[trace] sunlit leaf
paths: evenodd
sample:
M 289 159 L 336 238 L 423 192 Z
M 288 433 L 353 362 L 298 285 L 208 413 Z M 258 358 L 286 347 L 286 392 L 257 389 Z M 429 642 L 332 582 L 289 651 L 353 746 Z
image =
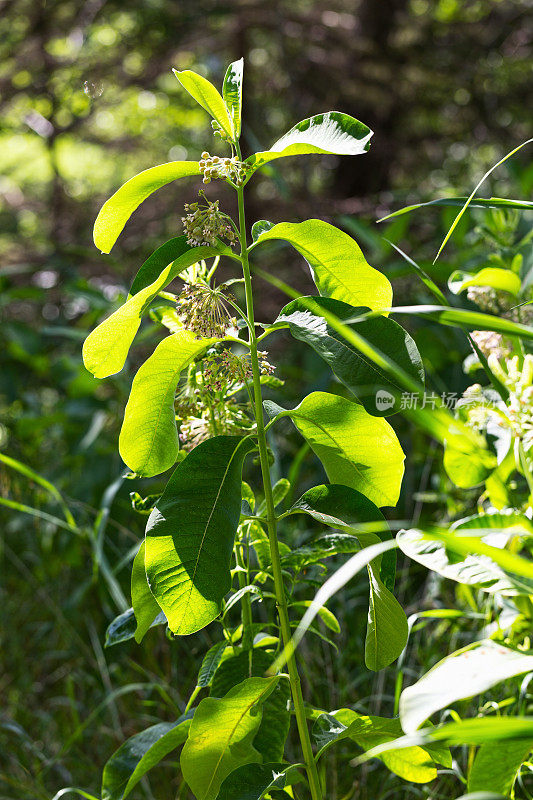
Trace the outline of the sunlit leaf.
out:
M 166 251 L 164 258 L 156 257 L 158 251 L 152 255 L 154 259 L 144 273 L 144 268 L 151 260 L 146 261 L 134 282 L 141 284 L 156 274 L 155 280 L 130 297 L 125 303 L 91 332 L 85 341 L 83 347 L 83 357 L 86 368 L 98 378 L 104 378 L 120 371 L 123 367 L 129 350 L 140 325 L 142 317 L 157 294 L 185 269 L 197 261 L 218 254 L 219 250 L 209 247 L 192 248 L 181 238 L 176 250 L 176 258 L 160 272 L 155 273 L 156 267 L 171 254 Z
M 202 76 L 190 70 L 178 71 L 174 69 L 173 71 L 177 79 L 186 90 L 211 116 L 221 127 L 230 138 L 234 138 L 233 126 L 223 99 L 219 92 L 211 82 Z
M 139 475 L 148 476 L 159 474 L 172 467 L 176 460 L 179 445 L 174 406 L 175 391 L 181 372 L 215 340 L 211 339 L 196 339 L 194 333 L 185 330 L 168 336 L 158 345 L 154 352 L 139 369 L 133 381 L 119 438 L 119 448 L 121 456 L 129 468 Z
M 281 157 L 319 153 L 321 154 L 356 155 L 365 153 L 370 148 L 370 142 L 373 132 L 364 124 L 349 115 L 335 111 L 330 111 L 301 121 L 273 144 L 270 150 L 254 154 L 246 160 L 254 171 L 268 162 Z
M 135 640 L 139 643 L 158 616 L 163 613 L 151 592 L 147 581 L 145 569 L 145 545 L 143 540 L 133 561 L 131 579 L 131 588 L 132 604 L 137 624 L 135 635 Z
M 241 132 L 242 100 L 243 67 L 244 63 L 243 57 L 229 65 L 223 83 L 223 98 L 233 126 L 234 138 L 239 139 Z
M 341 300 L 354 306 L 366 306 L 375 311 L 384 311 L 392 305 L 392 287 L 387 278 L 368 264 L 359 246 L 348 234 L 321 220 L 308 220 L 301 223 L 280 223 L 268 228 L 265 221 L 261 222 L 263 232 L 258 235 L 254 246 L 273 240 L 283 240 L 291 244 L 308 262 L 313 279 L 321 295 Z
M 447 707 L 455 702 L 481 693 L 502 681 L 533 670 L 533 655 L 527 655 L 487 640 L 443 659 L 413 685 L 403 691 L 400 700 L 400 717 L 403 730 L 408 734 L 413 733 L 436 711 Z
M 403 734 L 399 719 L 388 719 L 383 717 L 360 715 L 350 709 L 342 709 L 332 714 L 322 714 L 316 721 L 313 727 L 313 737 L 319 748 L 318 757 L 322 756 L 330 747 L 340 741 L 350 739 L 365 751 L 385 742 L 392 741 Z M 447 766 L 451 766 L 451 756 L 446 750 L 440 749 L 435 751 L 417 746 L 406 749 L 384 753 L 380 758 L 387 768 L 404 779 L 416 783 L 426 783 L 438 776 L 435 761 L 443 760 Z
M 196 710 L 187 741 L 181 755 L 181 767 L 184 778 L 198 800 L 215 800 L 222 783 L 235 769 L 246 764 L 261 763 L 261 754 L 253 747 L 253 741 L 262 719 L 262 705 L 272 692 L 280 679 L 276 676 L 271 678 L 251 677 L 234 687 L 222 698 L 208 697 L 201 701 Z
M 366 413 L 363 407 L 341 397 L 323 392 L 314 392 L 306 397 L 295 409 L 285 410 L 268 401 L 264 402 L 267 412 L 278 419 L 289 416 L 321 461 L 331 482 L 349 486 L 362 493 L 378 506 L 393 506 L 397 502 L 404 470 L 403 462 L 405 457 L 394 431 L 384 419 L 372 417 Z
M 108 199 L 101 209 L 94 224 L 93 236 L 95 245 L 104 253 L 109 253 L 131 215 L 144 200 L 159 188 L 179 178 L 200 175 L 199 163 L 195 161 L 176 161 L 150 168 L 140 173 L 129 180 Z
M 521 287 L 521 281 L 519 276 L 509 269 L 490 267 L 486 267 L 475 273 L 471 273 L 458 270 L 452 273 L 448 281 L 448 285 L 450 289 L 454 294 L 458 294 L 470 287 L 489 287 L 496 290 L 505 291 L 515 296 L 519 294 Z
M 261 723 L 253 740 L 253 746 L 262 755 L 265 762 L 274 762 L 283 760 L 285 744 L 289 729 L 290 721 L 289 705 L 290 697 L 290 686 L 288 680 L 280 680 L 264 704 Z M 251 651 L 244 650 L 225 659 L 218 668 L 212 681 L 210 697 L 223 697 L 235 686 L 249 677 L 263 677 L 271 667 L 274 661 L 274 655 L 255 646 Z
M 226 255 L 230 252 L 228 247 L 221 242 L 217 243 L 216 247 L 204 246 L 193 248 L 187 243 L 187 238 L 184 234 L 170 240 L 155 250 L 142 265 L 138 271 L 131 285 L 129 295 L 133 296 L 156 280 L 162 272 L 169 264 L 173 264 L 167 284 L 172 280 L 182 271 L 193 264 L 202 260 L 214 257 L 218 255 Z M 180 257 L 184 261 L 179 261 Z

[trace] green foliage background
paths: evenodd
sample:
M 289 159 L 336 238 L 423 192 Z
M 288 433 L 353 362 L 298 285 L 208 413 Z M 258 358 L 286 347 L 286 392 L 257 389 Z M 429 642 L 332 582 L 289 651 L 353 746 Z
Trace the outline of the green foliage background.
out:
M 310 215 L 333 221 L 358 238 L 368 259 L 393 279 L 397 306 L 426 299 L 423 288 L 381 236 L 386 235 L 427 265 L 453 216 L 453 210 L 430 211 L 376 228 L 374 219 L 405 203 L 468 192 L 479 176 L 505 152 L 528 136 L 528 96 L 532 63 L 527 0 L 406 0 L 258 1 L 99 0 L 42 2 L 4 0 L 0 5 L 0 450 L 43 474 L 63 491 L 78 525 L 77 535 L 51 522 L 1 510 L 5 536 L 1 551 L 2 691 L 4 716 L 0 725 L 0 790 L 2 799 L 51 798 L 60 787 L 73 783 L 97 791 L 102 763 L 127 736 L 177 712 L 194 683 L 198 659 L 212 642 L 208 631 L 169 646 L 155 630 L 148 634 L 149 646 L 121 645 L 103 653 L 104 629 L 126 601 L 129 565 L 142 526 L 131 508 L 115 444 L 133 371 L 153 347 L 154 331 L 147 325 L 126 371 L 100 385 L 83 369 L 80 352 L 85 334 L 121 300 L 136 269 L 157 244 L 180 231 L 181 206 L 194 195 L 193 183 L 171 185 L 152 197 L 134 217 L 111 257 L 101 257 L 92 245 L 92 224 L 102 201 L 131 175 L 158 162 L 191 158 L 212 145 L 204 114 L 181 90 L 170 69 L 194 68 L 218 83 L 226 63 L 244 54 L 247 66 L 243 131 L 248 153 L 269 144 L 297 120 L 328 108 L 340 109 L 366 122 L 376 133 L 365 159 L 320 158 L 270 167 L 272 180 L 255 180 L 248 199 L 249 217 L 298 221 Z M 304 651 L 305 680 L 325 707 L 334 708 L 356 696 L 362 707 L 378 715 L 394 694 L 394 672 L 370 677 L 361 669 L 366 585 L 356 580 L 335 609 L 343 622 L 338 653 L 316 640 Z M 437 454 L 422 434 L 397 419 L 408 466 L 397 518 L 433 518 L 462 511 L 464 501 L 438 473 L 430 478 Z M 459 332 L 426 324 L 411 327 L 437 390 L 461 391 L 469 382 L 459 366 L 468 349 Z M 285 336 L 271 360 L 282 358 L 287 382 L 280 400 L 285 407 L 301 394 L 326 388 L 329 379 L 319 358 L 298 348 L 293 357 Z M 467 616 L 459 622 L 444 622 L 413 642 L 407 673 L 442 656 L 439 634 L 451 630 L 458 648 L 472 625 Z M 0 465 L 0 490 L 7 498 L 57 514 L 46 490 Z M 431 273 L 441 284 L 452 270 L 480 257 L 470 234 L 475 214 L 461 222 L 448 253 Z M 524 155 L 498 174 L 497 195 L 528 198 L 533 186 L 533 169 Z M 400 587 L 403 603 L 429 601 L 433 588 L 421 569 L 402 572 Z M 304 292 L 310 285 L 303 265 L 297 258 L 279 270 L 274 258 L 262 264 Z M 364 767 L 367 797 L 384 796 L 396 779 Z M 275 317 L 286 298 L 264 284 L 257 316 Z M 277 460 L 289 462 L 298 452 L 295 436 L 278 440 Z M 303 472 L 299 477 L 304 489 L 322 477 Z

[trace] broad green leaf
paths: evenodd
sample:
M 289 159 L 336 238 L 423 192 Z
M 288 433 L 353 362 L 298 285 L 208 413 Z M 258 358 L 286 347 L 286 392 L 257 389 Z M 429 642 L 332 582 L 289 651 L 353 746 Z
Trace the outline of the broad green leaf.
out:
M 195 161 L 176 161 L 167 163 L 147 169 L 130 179 L 109 198 L 102 207 L 95 221 L 93 235 L 95 245 L 104 253 L 109 253 L 131 215 L 144 200 L 154 192 L 163 186 L 179 178 L 200 175 L 199 163 Z
M 527 594 L 533 593 L 533 579 L 518 575 L 499 565 L 489 555 L 470 552 L 464 555 L 462 559 L 451 558 L 446 550 L 452 546 L 449 532 L 447 535 L 447 541 L 426 539 L 421 532 L 416 530 L 406 530 L 398 532 L 396 540 L 401 550 L 410 558 L 446 578 L 463 584 L 479 586 L 483 590 L 490 593 L 501 593 L 506 595 Z
M 511 739 L 496 743 L 492 742 L 482 745 L 476 755 L 468 777 L 468 791 L 473 792 L 488 790 L 500 793 L 505 796 L 510 796 L 517 776 L 521 766 L 533 748 L 533 737 L 529 742 L 521 740 L 515 741 Z
M 155 766 L 174 749 L 185 742 L 189 731 L 191 720 L 182 716 L 176 723 L 159 723 L 129 738 L 111 757 L 106 764 L 103 772 L 102 787 L 102 800 L 123 800 L 151 768 Z
M 222 783 L 235 769 L 246 764 L 261 762 L 261 756 L 252 743 L 262 719 L 262 705 L 273 691 L 279 681 L 278 677 L 267 678 L 251 677 L 234 687 L 222 698 L 208 697 L 201 701 L 196 710 L 190 729 L 189 736 L 181 755 L 181 766 L 183 777 L 198 800 L 215 800 Z
M 341 397 L 323 392 L 314 392 L 306 397 L 295 409 L 285 410 L 268 401 L 264 402 L 268 413 L 278 418 L 289 416 L 321 461 L 331 482 L 348 486 L 362 493 L 378 506 L 394 506 L 398 500 L 404 469 L 404 455 L 395 433 L 385 419 L 368 416 L 363 407 Z
M 140 325 L 142 316 L 158 293 L 162 290 L 187 267 L 201 259 L 217 255 L 220 251 L 211 247 L 191 247 L 181 240 L 174 250 L 177 257 L 160 272 L 156 269 L 170 254 L 167 250 L 165 256 L 155 258 L 158 252 L 153 254 L 151 266 L 143 272 L 144 267 L 149 264 L 150 258 L 142 267 L 134 283 L 144 284 L 145 280 L 155 276 L 155 280 L 132 296 L 118 309 L 89 334 L 83 345 L 83 357 L 86 368 L 98 378 L 105 378 L 120 371 L 123 367 L 129 350 Z
M 407 643 L 408 635 L 408 624 L 406 616 L 401 606 L 392 593 L 387 589 L 374 569 L 371 564 L 368 570 L 369 574 L 370 592 L 367 630 L 365 642 L 365 664 L 368 669 L 377 671 L 389 665 L 399 657 Z
M 505 318 L 479 312 L 455 308 L 429 305 L 394 307 L 390 313 L 413 315 L 423 315 L 434 321 L 451 326 L 464 326 L 472 330 L 489 330 L 509 336 L 522 337 L 529 340 L 533 340 L 533 327 L 512 321 Z
M 137 623 L 133 608 L 130 608 L 118 616 L 111 622 L 106 631 L 105 644 L 106 648 L 111 646 L 134 638 L 136 633 Z M 160 612 L 151 623 L 150 627 L 154 627 L 166 623 L 166 619 L 164 613 Z
M 253 746 L 262 755 L 265 762 L 282 761 L 284 754 L 285 742 L 288 734 L 290 722 L 289 704 L 290 698 L 290 683 L 286 680 L 281 680 L 276 686 L 264 704 L 263 709 L 262 721 L 253 740 Z M 263 677 L 272 665 L 275 657 L 270 653 L 256 647 L 250 651 L 244 650 L 239 653 L 224 660 L 217 670 L 213 679 L 210 693 L 210 697 L 223 697 L 235 686 L 249 677 Z
M 156 619 L 162 612 L 154 597 L 151 592 L 147 581 L 145 569 L 145 544 L 143 540 L 133 562 L 131 577 L 131 590 L 132 604 L 137 624 L 135 635 L 135 639 L 137 643 L 141 642 L 144 636 Z
M 228 642 L 225 640 L 217 643 L 210 648 L 204 657 L 198 674 L 197 685 L 198 686 L 203 688 L 211 685 L 213 677 L 228 646 Z
M 398 719 L 389 719 L 381 717 L 360 715 L 350 709 L 342 709 L 332 714 L 323 714 L 315 722 L 312 733 L 319 749 L 318 757 L 322 756 L 333 744 L 349 738 L 366 751 L 388 741 L 393 741 L 403 733 Z M 387 768 L 404 779 L 416 783 L 427 783 L 437 776 L 435 761 L 443 761 L 447 766 L 451 766 L 451 756 L 444 748 L 433 750 L 416 746 L 406 749 L 384 753 L 380 758 Z
M 281 763 L 270 763 L 268 764 L 249 764 L 241 766 L 231 773 L 223 782 L 216 800 L 261 800 L 269 790 L 280 789 L 286 786 L 293 776 L 289 774 L 296 771 L 294 766 Z
M 184 330 L 165 338 L 139 369 L 133 381 L 119 438 L 119 449 L 122 458 L 129 468 L 139 475 L 150 477 L 161 473 L 172 467 L 176 460 L 179 444 L 174 407 L 175 391 L 181 372 L 215 340 L 211 339 L 197 339 L 192 332 Z
M 221 600 L 231 587 L 230 565 L 234 540 L 240 517 L 242 464 L 245 456 L 254 446 L 253 440 L 232 436 L 218 436 L 201 443 L 177 466 L 162 496 L 148 519 L 145 543 L 145 558 L 146 572 L 150 589 L 166 616 L 172 633 L 183 635 L 190 634 L 204 627 L 219 614 Z
M 341 300 L 354 306 L 366 306 L 377 312 L 388 310 L 392 303 L 392 287 L 387 278 L 368 264 L 359 246 L 348 234 L 321 220 L 308 220 L 301 223 L 279 223 L 267 230 L 263 220 L 263 232 L 258 236 L 254 247 L 267 241 L 278 240 L 288 241 L 305 259 L 309 265 L 313 279 L 321 295 Z
M 157 280 L 162 271 L 169 265 L 173 264 L 166 286 L 181 272 L 194 263 L 219 255 L 228 254 L 229 248 L 221 242 L 217 242 L 217 247 L 203 246 L 192 248 L 187 242 L 187 238 L 184 234 L 170 240 L 155 250 L 143 264 L 138 271 L 132 283 L 129 294 L 133 296 Z
M 342 323 L 367 313 L 368 309 L 364 307 L 356 307 L 330 297 L 305 297 L 293 301 L 283 308 L 274 324 L 282 326 L 287 325 L 293 337 L 311 346 L 326 362 L 337 376 L 358 398 L 368 413 L 374 416 L 386 416 L 396 412 L 395 406 L 405 388 L 403 382 L 392 377 L 331 327 L 321 313 L 323 309 L 330 314 L 334 314 Z M 423 385 L 424 381 L 424 370 L 422 360 L 413 339 L 400 325 L 382 315 L 349 325 L 363 338 L 379 351 L 386 352 L 401 369 Z M 378 398 L 385 398 L 387 402 L 381 404 Z
M 400 717 L 403 730 L 408 734 L 413 733 L 436 711 L 446 708 L 455 702 L 481 693 L 502 681 L 533 670 L 533 655 L 527 655 L 487 640 L 443 659 L 413 685 L 404 690 L 400 698 Z
M 235 137 L 232 123 L 222 96 L 211 82 L 202 76 L 190 70 L 178 71 L 174 69 L 173 71 L 177 79 L 186 90 L 211 116 L 221 127 L 229 137 L 233 140 Z
M 293 505 L 286 514 L 301 513 L 307 514 L 323 524 L 342 530 L 353 531 L 355 537 L 349 536 L 350 541 L 345 542 L 337 536 L 328 538 L 324 537 L 306 546 L 309 548 L 315 544 L 320 558 L 343 552 L 357 552 L 351 541 L 354 537 L 364 548 L 378 539 L 390 539 L 391 535 L 387 522 L 377 506 L 361 493 L 350 487 L 337 484 L 315 486 L 306 492 Z M 396 555 L 393 550 L 384 554 L 382 558 L 377 560 L 376 567 L 381 560 L 380 574 L 381 580 L 390 591 L 394 588 L 396 565 Z M 370 532 L 364 531 L 367 526 Z
M 475 273 L 464 272 L 460 270 L 453 272 L 448 281 L 448 285 L 450 289 L 454 294 L 458 294 L 466 289 L 470 287 L 489 287 L 493 289 L 506 291 L 515 296 L 519 294 L 521 287 L 520 277 L 509 269 L 490 267 L 486 267 Z
M 489 198 L 476 198 L 471 201 L 470 208 L 513 208 L 523 210 L 533 210 L 533 201 L 520 200 L 493 197 Z M 422 203 L 416 204 L 402 208 L 385 216 L 377 221 L 382 222 L 392 218 L 400 216 L 423 207 L 436 206 L 440 207 L 449 206 L 458 206 L 462 207 L 468 199 L 466 196 L 451 198 L 444 198 Z
M 472 458 L 466 458 L 464 452 L 457 450 L 452 446 L 446 445 L 443 460 L 443 465 L 449 478 L 460 488 L 470 488 L 481 485 L 497 465 L 497 459 L 496 455 L 489 451 L 478 450 Z
M 304 120 L 298 123 L 276 142 L 272 146 L 269 151 L 259 152 L 249 157 L 246 161 L 254 171 L 270 161 L 277 158 L 296 155 L 315 154 L 359 155 L 365 153 L 370 148 L 370 142 L 373 132 L 365 125 L 356 119 L 346 114 L 335 111 L 330 111 Z
M 233 126 L 234 138 L 239 139 L 241 132 L 242 100 L 243 67 L 244 63 L 243 57 L 229 65 L 223 83 L 223 98 L 230 118 Z

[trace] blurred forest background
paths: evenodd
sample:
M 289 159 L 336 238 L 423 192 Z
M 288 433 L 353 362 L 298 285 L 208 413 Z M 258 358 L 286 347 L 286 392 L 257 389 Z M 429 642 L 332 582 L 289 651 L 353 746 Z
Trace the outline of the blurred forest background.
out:
M 117 439 L 131 378 L 154 331 L 148 325 L 124 372 L 99 384 L 82 368 L 81 345 L 88 331 L 123 299 L 133 273 L 155 247 L 181 231 L 182 206 L 196 194 L 195 183 L 175 183 L 154 194 L 134 216 L 110 257 L 99 255 L 92 243 L 92 225 L 101 203 L 122 183 L 141 169 L 170 160 L 197 159 L 202 149 L 214 150 L 209 120 L 180 87 L 170 69 L 194 68 L 220 86 L 227 63 L 245 56 L 244 140 L 247 154 L 267 147 L 297 121 L 333 108 L 358 117 L 375 131 L 371 149 L 363 158 L 341 159 L 331 156 L 288 160 L 256 177 L 248 193 L 249 220 L 297 221 L 313 215 L 335 223 L 356 237 L 370 262 L 393 280 L 396 305 L 428 300 L 423 287 L 382 236 L 394 241 L 430 270 L 441 286 L 472 242 L 468 237 L 474 215 L 467 214 L 446 257 L 429 266 L 453 210 L 426 209 L 379 227 L 374 220 L 409 202 L 467 194 L 484 171 L 530 134 L 533 17 L 530 0 L 178 0 L 0 0 L 0 450 L 40 473 L 63 492 L 75 523 L 64 531 L 46 514 L 55 513 L 48 488 L 7 467 L 0 469 L 0 493 L 12 503 L 34 508 L 33 517 L 2 509 L 2 662 L 0 688 L 5 714 L 0 729 L 0 795 L 4 800 L 46 798 L 72 782 L 97 793 L 101 765 L 124 738 L 178 708 L 194 682 L 196 660 L 210 642 L 206 632 L 171 645 L 153 630 L 142 648 L 130 643 L 103 651 L 105 627 L 128 603 L 129 566 L 143 523 L 132 511 L 118 453 Z M 408 470 L 397 518 L 453 512 L 454 496 L 442 478 L 428 487 L 428 444 L 404 421 L 394 418 L 408 456 Z M 345 629 L 339 655 L 306 653 L 307 680 L 332 708 L 341 700 L 328 695 L 332 681 L 313 667 L 325 657 L 338 682 L 361 699 L 393 692 L 383 676 L 361 677 L 357 670 L 365 613 L 359 626 Z M 426 325 L 415 337 L 428 367 L 440 371 L 435 386 L 460 391 L 466 383 L 460 367 L 467 345 L 454 331 Z M 283 340 L 284 403 L 313 389 L 327 388 L 322 362 L 301 350 L 291 357 Z M 526 151 L 495 174 L 482 193 L 529 199 L 533 185 L 533 169 Z M 303 291 L 310 287 L 304 263 L 284 251 L 282 266 L 273 258 L 263 264 Z M 259 317 L 275 314 L 285 301 L 282 295 L 260 283 Z M 343 613 L 364 603 L 365 590 L 353 587 Z M 279 461 L 295 455 L 297 443 L 280 441 Z

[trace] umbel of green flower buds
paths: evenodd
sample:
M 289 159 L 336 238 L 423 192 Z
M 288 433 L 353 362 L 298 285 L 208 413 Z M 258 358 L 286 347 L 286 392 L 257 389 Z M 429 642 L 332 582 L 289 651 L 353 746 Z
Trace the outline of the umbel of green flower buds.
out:
M 184 205 L 186 215 L 181 218 L 184 226 L 188 244 L 193 247 L 202 245 L 207 246 L 215 246 L 217 239 L 225 239 L 232 245 L 237 239 L 236 234 L 228 220 L 227 216 L 222 213 L 219 208 L 219 201 L 210 202 L 201 191 L 199 195 L 205 199 L 204 205 L 199 202 Z
M 212 156 L 205 150 L 201 155 L 201 159 L 199 163 L 200 170 L 204 176 L 203 179 L 204 184 L 208 184 L 212 179 L 227 179 L 237 186 L 241 186 L 244 182 L 249 168 L 247 164 L 241 161 L 236 157 L 226 157 Z
M 234 299 L 229 295 L 225 298 L 220 288 L 212 288 L 208 285 L 198 284 L 186 284 L 177 300 L 177 310 L 184 327 L 188 330 L 196 334 L 197 338 L 223 338 L 229 330 L 236 327 L 236 319 L 231 316 L 225 299 Z

